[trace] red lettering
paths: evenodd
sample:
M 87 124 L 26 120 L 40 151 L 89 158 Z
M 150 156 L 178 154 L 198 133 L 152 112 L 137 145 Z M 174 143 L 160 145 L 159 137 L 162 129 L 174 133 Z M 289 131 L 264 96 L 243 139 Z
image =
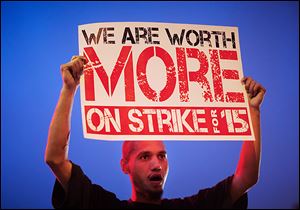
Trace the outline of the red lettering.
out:
M 244 102 L 244 96 L 242 92 L 228 92 L 225 94 L 226 102 Z M 227 60 L 238 60 L 237 53 L 236 51 L 226 50 L 219 50 L 220 58 L 220 59 Z M 239 75 L 237 70 L 223 69 L 222 70 L 222 75 L 224 79 L 239 80 Z
M 236 51 L 228 50 L 219 50 L 220 55 L 220 59 L 231 60 L 238 60 L 237 56 L 237 52 Z
M 202 135 L 226 136 L 229 135 L 251 135 L 250 122 L 248 116 L 247 109 L 244 107 L 236 107 L 232 108 L 226 107 L 179 107 L 161 106 L 157 107 L 151 106 L 85 106 L 84 110 L 86 117 L 86 123 L 87 133 L 91 134 L 126 135 L 184 135 L 182 136 L 191 135 L 197 136 Z
M 176 83 L 176 79 L 175 74 L 176 76 L 175 67 L 173 61 L 170 55 L 163 48 L 157 47 L 148 47 L 141 53 L 138 59 L 137 64 L 137 76 L 138 84 L 144 95 L 149 99 L 153 101 L 164 101 L 168 99 L 172 94 L 174 90 Z M 154 49 L 156 52 L 156 56 L 160 58 L 164 63 L 166 67 L 167 77 L 167 81 L 165 86 L 160 92 L 158 91 L 153 90 L 150 86 L 147 79 L 146 71 L 146 67 L 149 60 L 153 57 L 154 57 Z
M 194 72 L 189 72 L 189 80 L 191 81 L 198 82 L 201 86 L 204 92 L 203 96 L 204 96 L 205 101 L 209 100 L 212 102 L 213 100 L 211 92 L 209 83 L 205 75 L 208 71 L 208 61 L 206 56 L 204 52 L 199 50 L 195 48 L 188 48 L 186 49 L 187 53 L 187 56 L 190 58 L 194 58 L 198 60 L 200 64 L 200 69 Z
M 134 93 L 133 70 L 131 46 L 123 46 L 117 61 L 110 77 L 110 81 L 111 87 L 109 92 L 108 76 L 96 53 L 92 47 L 84 48 L 85 55 L 91 63 L 91 68 L 86 68 L 84 76 L 85 78 L 85 90 L 86 100 L 95 100 L 94 83 L 94 78 L 92 68 L 94 68 L 104 87 L 108 96 L 112 96 L 116 87 L 118 81 L 124 68 L 125 92 L 127 102 L 128 101 L 135 101 Z M 125 62 L 129 56 L 127 63 Z
M 222 74 L 223 78 L 226 79 L 231 79 L 238 80 L 239 78 L 238 71 L 236 70 L 223 69 Z
M 220 64 L 219 65 L 218 51 L 216 50 L 209 50 L 210 55 L 211 67 L 212 71 L 213 81 L 215 96 L 215 100 L 223 102 L 224 100 L 223 88 L 221 75 Z
M 88 101 L 93 101 L 95 100 L 94 85 L 94 75 L 92 66 L 89 62 L 85 67 L 84 69 L 85 93 L 85 99 Z M 85 53 L 84 52 L 84 56 L 87 57 Z
M 109 95 L 108 78 L 108 76 L 101 63 L 96 53 L 93 48 L 94 47 L 87 47 L 83 49 L 86 56 L 90 62 L 90 66 L 91 64 L 92 68 L 94 68 L 98 75 L 108 95 Z M 91 81 L 86 81 L 86 80 L 95 78 L 92 76 L 84 78 L 86 79 L 84 80 L 89 83 Z M 94 86 L 93 88 L 91 91 L 92 91 L 94 96 Z M 85 74 L 84 76 L 86 76 Z
M 185 49 L 183 48 L 176 48 L 177 61 L 178 69 L 178 77 L 179 85 L 180 101 L 183 102 L 188 102 L 189 100 L 189 96 L 188 92 L 189 92 L 188 80 L 187 69 L 186 60 Z
M 220 60 L 237 60 L 237 52 L 229 50 L 209 50 L 209 62 L 206 54 L 198 49 L 194 48 L 176 48 L 176 53 L 178 70 L 179 92 L 179 98 L 181 102 L 189 102 L 189 82 L 197 82 L 203 90 L 203 96 L 205 101 L 219 101 L 224 102 L 224 97 L 227 102 L 244 102 L 244 96 L 242 92 L 226 92 L 225 97 L 223 88 L 222 79 L 239 80 L 239 72 L 236 70 L 220 68 Z M 138 57 L 136 72 L 138 84 L 142 92 L 149 100 L 156 101 L 165 101 L 171 97 L 176 86 L 176 72 L 174 63 L 170 54 L 162 48 L 157 46 L 152 46 L 144 49 Z M 96 72 L 108 96 L 112 97 L 122 72 L 124 70 L 124 79 L 125 87 L 124 89 L 126 101 L 135 101 L 133 58 L 131 46 L 123 46 L 121 50 L 111 75 L 109 77 L 92 46 L 84 48 L 84 55 L 89 61 L 84 70 L 85 92 L 85 97 L 87 101 L 91 101 L 95 100 L 94 79 L 94 71 Z M 156 90 L 152 89 L 147 79 L 147 65 L 150 59 L 156 56 L 161 59 L 165 65 L 166 75 L 166 83 L 162 90 Z M 199 63 L 199 69 L 195 71 L 187 71 L 187 58 L 191 58 L 196 59 Z M 212 95 L 211 88 L 207 76 L 209 68 L 212 72 L 212 76 L 214 92 L 214 98 Z

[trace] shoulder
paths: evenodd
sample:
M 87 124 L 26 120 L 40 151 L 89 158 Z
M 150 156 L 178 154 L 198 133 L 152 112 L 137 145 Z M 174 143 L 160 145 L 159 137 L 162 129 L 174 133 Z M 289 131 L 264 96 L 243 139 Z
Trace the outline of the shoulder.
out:
M 91 180 L 84 173 L 80 166 L 72 162 L 72 172 L 68 187 L 68 191 L 65 193 L 63 190 L 61 185 L 56 180 L 53 191 L 52 198 L 52 203 L 55 208 L 95 208 L 102 207 L 100 208 L 106 207 L 108 208 L 118 206 L 120 205 L 120 201 L 115 194 L 105 189 L 101 186 L 97 184 L 93 184 Z
M 162 204 L 168 208 L 175 209 L 192 209 L 213 208 L 239 208 L 246 209 L 248 202 L 247 197 L 247 193 L 243 196 L 236 202 L 232 204 L 230 197 L 230 189 L 232 181 L 233 176 L 229 176 L 219 182 L 215 185 L 209 188 L 200 189 L 196 194 L 189 196 L 181 198 L 171 199 L 164 199 Z

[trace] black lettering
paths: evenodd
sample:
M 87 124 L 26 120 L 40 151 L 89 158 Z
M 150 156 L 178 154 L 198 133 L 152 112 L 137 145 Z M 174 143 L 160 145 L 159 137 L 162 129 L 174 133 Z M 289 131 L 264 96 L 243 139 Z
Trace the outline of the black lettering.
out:
M 136 43 L 139 44 L 140 37 L 141 39 L 142 37 L 145 41 L 145 44 L 148 44 L 147 36 L 145 35 L 147 35 L 147 31 L 146 28 L 142 27 L 136 27 L 135 30 L 136 39 Z M 144 32 L 141 34 L 140 31 Z
M 236 47 L 235 39 L 235 35 L 234 32 L 231 32 L 231 38 L 226 38 L 226 35 L 224 31 L 222 34 L 223 44 L 224 48 L 227 48 L 227 42 L 231 42 L 232 44 L 232 48 L 235 49 Z
M 212 34 L 215 35 L 215 43 L 217 48 L 219 48 L 220 44 L 219 46 L 219 37 L 218 36 L 223 34 L 219 31 L 212 31 L 211 35 Z
M 199 37 L 198 33 L 194 30 L 189 30 L 186 34 L 186 39 L 189 45 L 190 44 L 192 46 L 197 46 L 199 43 Z M 195 34 L 196 38 L 196 40 L 193 44 L 190 39 L 190 35 L 191 33 Z
M 114 28 L 112 27 L 108 27 L 110 28 L 106 28 L 105 32 L 107 32 L 106 35 L 107 33 L 107 37 L 114 37 L 114 33 L 109 33 L 106 31 L 114 31 Z M 105 43 L 111 44 L 115 44 L 115 41 L 113 40 L 109 40 Z
M 131 43 L 131 44 L 135 44 L 135 41 L 133 36 L 129 27 L 126 27 L 124 31 L 123 37 L 122 40 L 122 45 L 123 43 L 124 45 L 127 40 L 132 42 Z
M 158 34 L 157 33 L 153 33 L 153 31 L 158 31 L 158 28 L 150 28 L 149 26 L 148 31 L 148 37 L 149 43 L 154 44 L 160 44 L 160 41 L 152 40 L 152 37 L 158 37 Z
M 170 33 L 168 28 L 165 28 L 166 31 L 171 44 L 171 45 L 175 45 L 175 43 L 176 41 L 178 45 L 181 46 L 182 44 L 183 39 L 185 31 L 185 29 L 182 29 L 181 34 L 179 39 L 178 34 L 174 34 L 172 38 L 172 35 Z
M 199 33 L 200 38 L 200 42 L 201 46 L 204 46 L 204 41 L 208 42 L 209 46 L 212 47 L 211 41 L 210 40 L 211 36 L 209 32 L 208 31 L 204 31 L 200 30 Z M 204 34 L 208 35 L 207 36 L 207 37 L 204 38 Z
M 103 28 L 99 28 L 97 35 L 97 39 L 94 33 L 91 33 L 89 37 L 88 36 L 85 30 L 82 30 L 82 32 L 84 36 L 85 40 L 88 46 L 89 45 L 90 45 L 93 39 L 94 44 L 98 44 L 102 31 Z

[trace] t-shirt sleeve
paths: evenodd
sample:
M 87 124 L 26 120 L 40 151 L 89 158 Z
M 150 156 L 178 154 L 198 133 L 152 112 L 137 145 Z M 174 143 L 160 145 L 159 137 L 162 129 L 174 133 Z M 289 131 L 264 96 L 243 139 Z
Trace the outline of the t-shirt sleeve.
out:
M 248 203 L 248 197 L 247 193 L 244 193 L 237 201 L 233 203 L 231 199 L 231 195 L 230 192 L 233 175 L 232 175 L 223 180 L 214 186 L 213 187 L 200 190 L 196 196 L 205 205 L 205 208 L 213 208 L 234 209 L 247 209 Z
M 72 164 L 72 170 L 71 175 L 68 186 L 68 190 L 66 194 L 61 185 L 56 178 L 55 182 L 52 195 L 52 203 L 53 207 L 58 209 L 65 208 L 93 208 L 108 209 L 115 208 L 119 205 L 120 201 L 116 196 L 116 195 L 104 189 L 100 185 L 92 184 L 90 180 L 83 172 L 79 166 L 73 163 Z
M 243 196 L 242 196 L 234 203 L 231 201 L 230 190 L 233 177 L 233 175 L 232 175 L 223 180 L 214 186 L 213 187 L 204 189 L 199 191 L 197 195 L 195 195 L 196 198 L 200 205 L 205 205 L 202 207 L 206 208 L 210 208 L 241 209 L 247 209 L 248 203 L 248 196 L 246 192 Z
M 248 203 L 248 197 L 246 193 L 242 196 L 234 203 L 231 202 L 230 191 L 231 184 L 233 175 L 223 180 L 214 186 L 213 187 L 200 190 L 198 193 L 192 196 L 186 197 L 182 199 L 176 199 L 172 200 L 171 205 L 175 207 L 181 206 L 182 208 L 191 209 L 247 209 Z

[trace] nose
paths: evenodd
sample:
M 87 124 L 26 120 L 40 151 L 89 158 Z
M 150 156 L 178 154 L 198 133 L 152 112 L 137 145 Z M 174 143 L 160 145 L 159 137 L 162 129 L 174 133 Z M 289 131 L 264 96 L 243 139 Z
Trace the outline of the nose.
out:
M 151 162 L 151 171 L 158 172 L 162 170 L 162 166 L 160 162 L 157 158 L 153 158 L 153 160 Z

